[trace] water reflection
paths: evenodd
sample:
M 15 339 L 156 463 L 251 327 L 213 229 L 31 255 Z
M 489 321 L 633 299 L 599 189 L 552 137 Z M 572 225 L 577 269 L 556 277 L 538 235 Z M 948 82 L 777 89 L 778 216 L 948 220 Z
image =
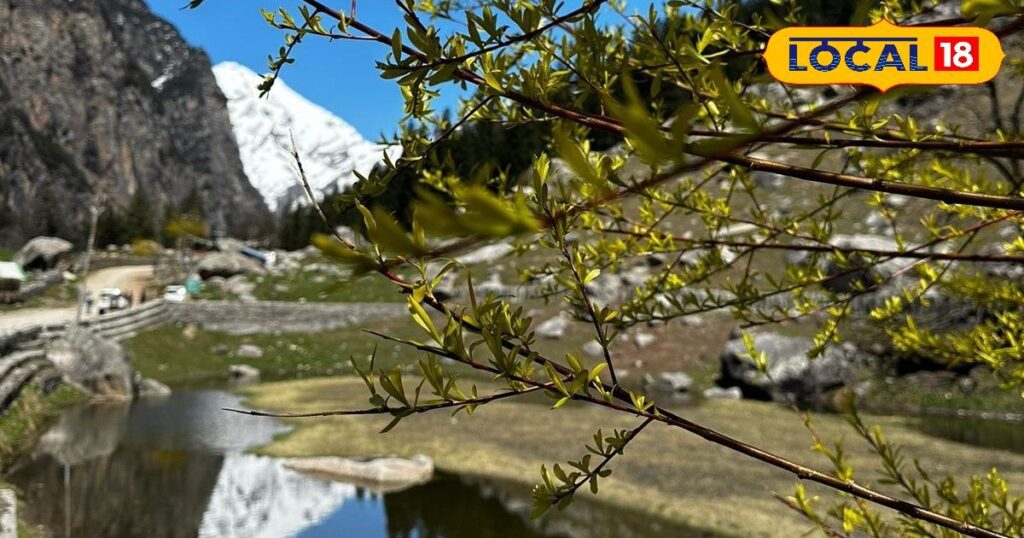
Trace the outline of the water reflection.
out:
M 237 398 L 220 391 L 180 391 L 168 399 L 124 406 L 93 406 L 70 410 L 43 436 L 34 454 L 18 464 L 7 480 L 17 485 L 23 493 L 23 515 L 31 524 L 43 526 L 42 536 L 93 537 L 215 538 L 344 537 L 376 538 L 622 537 L 695 536 L 687 529 L 668 527 L 644 517 L 580 501 L 569 511 L 534 523 L 528 516 L 530 505 L 528 488 L 445 474 L 424 485 L 380 496 L 359 487 L 290 471 L 279 460 L 241 453 L 247 448 L 266 443 L 286 428 L 278 422 L 225 413 L 220 408 L 240 406 Z

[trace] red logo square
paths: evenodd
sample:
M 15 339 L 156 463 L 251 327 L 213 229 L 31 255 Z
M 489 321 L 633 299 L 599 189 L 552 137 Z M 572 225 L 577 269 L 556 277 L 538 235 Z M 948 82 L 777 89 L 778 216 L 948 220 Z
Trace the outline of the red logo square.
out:
M 979 40 L 978 36 L 970 37 L 935 37 L 934 46 L 935 71 L 977 71 L 979 67 Z

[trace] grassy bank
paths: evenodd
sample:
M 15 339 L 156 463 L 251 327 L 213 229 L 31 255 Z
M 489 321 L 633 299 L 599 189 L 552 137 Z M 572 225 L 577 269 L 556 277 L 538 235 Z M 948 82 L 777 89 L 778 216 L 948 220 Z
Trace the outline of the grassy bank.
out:
M 25 450 L 33 445 L 34 438 L 40 434 L 46 424 L 57 412 L 70 406 L 85 401 L 87 397 L 77 389 L 63 383 L 62 385 L 49 395 L 43 395 L 35 385 L 31 385 L 25 389 L 9 410 L 0 417 L 0 471 L 4 470 L 5 464 L 12 462 Z
M 537 403 L 500 403 L 485 406 L 470 418 L 462 414 L 453 419 L 446 413 L 431 413 L 408 418 L 389 434 L 378 434 L 387 422 L 387 417 L 337 417 L 295 420 L 296 430 L 259 450 L 271 456 L 343 455 L 360 457 L 394 454 L 405 456 L 422 453 L 433 457 L 439 469 L 531 484 L 539 479 L 539 466 L 580 456 L 596 428 L 626 428 L 636 426 L 636 420 L 596 408 L 573 404 L 556 413 Z M 603 483 L 599 500 L 691 526 L 739 536 L 798 536 L 810 527 L 771 497 L 771 493 L 791 494 L 795 478 L 681 431 L 659 426 L 651 428 L 631 445 L 623 458 L 612 463 L 613 475 Z M 778 405 L 741 401 L 716 401 L 681 410 L 684 416 L 790 458 L 825 469 L 828 463 L 808 449 L 812 443 L 798 416 Z M 934 476 L 949 474 L 964 477 L 998 467 L 1017 492 L 1024 488 L 1024 455 L 975 447 L 934 438 L 907 427 L 910 419 L 871 417 L 870 422 L 880 424 L 892 440 L 904 444 L 907 457 L 918 457 Z M 244 390 L 252 407 L 292 412 L 367 407 L 365 389 L 360 382 L 346 377 L 262 384 Z M 874 461 L 838 416 L 817 416 L 814 424 L 830 441 L 845 437 L 860 481 L 877 482 L 880 475 Z M 826 491 L 809 485 L 810 493 L 828 497 Z
M 359 326 L 314 333 L 304 333 L 236 335 L 217 331 L 209 331 L 176 325 L 169 325 L 141 333 L 124 344 L 132 359 L 133 364 L 143 375 L 171 384 L 176 384 L 224 378 L 232 364 L 248 364 L 260 370 L 264 378 L 271 379 L 306 377 L 351 373 L 350 358 L 366 359 L 377 349 L 378 364 L 385 368 L 397 364 L 413 364 L 418 354 L 389 343 L 380 343 L 363 332 L 364 327 L 408 337 L 418 336 L 413 328 L 402 319 L 369 321 Z M 246 344 L 255 345 L 263 350 L 263 356 L 258 358 L 242 357 L 237 354 L 239 347 Z
M 29 386 L 7 412 L 0 417 L 0 475 L 4 472 L 6 467 L 15 461 L 35 444 L 35 440 L 43 431 L 48 422 L 61 410 L 85 401 L 88 397 L 77 389 L 63 384 L 50 394 L 44 396 L 35 385 Z M 17 536 L 24 538 L 32 538 L 42 536 L 40 532 L 19 520 Z M 17 492 L 17 488 L 4 482 L 0 476 L 0 489 L 11 489 Z M 20 506 L 17 514 L 24 513 Z

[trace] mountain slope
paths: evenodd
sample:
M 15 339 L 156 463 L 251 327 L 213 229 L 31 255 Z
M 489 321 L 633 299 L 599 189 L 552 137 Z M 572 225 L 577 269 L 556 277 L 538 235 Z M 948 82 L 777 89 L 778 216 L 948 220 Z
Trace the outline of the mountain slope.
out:
M 367 141 L 351 126 L 327 110 L 311 102 L 278 80 L 268 96 L 260 98 L 256 88 L 262 78 L 246 67 L 232 62 L 224 62 L 214 66 L 214 73 L 221 89 L 227 98 L 232 125 L 247 175 L 272 209 L 283 207 L 304 196 L 299 185 L 294 160 L 291 154 L 293 135 L 308 179 L 315 190 L 321 192 L 337 187 L 342 188 L 355 182 L 357 178 L 353 172 L 368 173 L 381 158 L 382 147 Z
M 143 193 L 155 226 L 169 208 L 176 209 L 189 200 L 199 199 L 212 230 L 247 238 L 267 234 L 273 223 L 260 195 L 247 181 L 231 131 L 224 98 L 212 76 L 210 62 L 204 51 L 189 46 L 173 26 L 150 12 L 143 0 L 23 0 L 0 3 L 0 243 L 15 244 L 35 234 L 55 234 L 83 244 L 87 228 L 88 199 L 97 190 L 108 194 L 110 211 L 125 211 L 135 193 Z

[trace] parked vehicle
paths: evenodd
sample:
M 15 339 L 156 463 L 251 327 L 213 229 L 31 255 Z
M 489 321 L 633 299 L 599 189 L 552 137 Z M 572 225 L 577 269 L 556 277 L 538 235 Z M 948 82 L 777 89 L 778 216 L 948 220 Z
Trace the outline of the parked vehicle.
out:
M 172 285 L 166 287 L 164 290 L 163 297 L 164 301 L 170 303 L 182 303 L 187 299 L 188 293 L 184 285 Z
M 120 289 L 116 288 L 105 288 L 100 291 L 98 305 L 98 313 L 102 315 L 107 313 L 126 309 L 130 307 L 130 301 Z

